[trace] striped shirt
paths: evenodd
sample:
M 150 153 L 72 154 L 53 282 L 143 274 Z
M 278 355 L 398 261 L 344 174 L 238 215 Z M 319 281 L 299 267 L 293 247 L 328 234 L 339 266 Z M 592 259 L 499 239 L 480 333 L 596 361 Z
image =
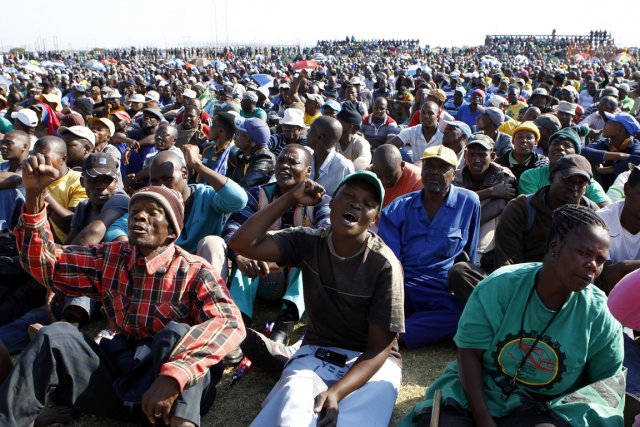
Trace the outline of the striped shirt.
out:
M 174 378 L 182 390 L 192 386 L 204 376 L 209 368 L 217 363 L 229 352 L 239 345 L 245 334 L 240 312 L 231 299 L 224 283 L 210 265 L 200 257 L 195 256 L 172 244 L 147 257 L 140 255 L 134 246 L 126 242 L 117 242 L 88 247 L 55 245 L 46 215 L 46 208 L 38 214 L 23 213 L 15 230 L 21 265 L 40 283 L 70 296 L 86 296 L 103 302 L 104 311 L 119 332 L 133 340 L 152 337 L 172 321 L 193 325 L 173 351 L 168 361 L 162 365 L 159 374 Z

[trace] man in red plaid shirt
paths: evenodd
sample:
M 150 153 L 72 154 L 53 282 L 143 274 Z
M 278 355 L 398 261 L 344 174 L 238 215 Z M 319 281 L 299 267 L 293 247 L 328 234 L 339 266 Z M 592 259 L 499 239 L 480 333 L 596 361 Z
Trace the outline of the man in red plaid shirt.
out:
M 0 389 L 0 425 L 26 426 L 30 424 L 44 408 L 47 394 L 56 404 L 71 407 L 74 411 L 132 420 L 143 414 L 152 423 L 164 421 L 167 425 L 184 427 L 200 425 L 200 414 L 206 412 L 215 397 L 215 386 L 222 373 L 222 358 L 243 340 L 245 333 L 239 310 L 233 303 L 223 282 L 207 262 L 173 245 L 183 226 L 183 205 L 180 194 L 165 187 L 148 187 L 135 194 L 130 200 L 128 230 L 129 242 L 117 242 L 89 247 L 56 245 L 47 221 L 45 199 L 47 185 L 58 177 L 47 156 L 39 155 L 27 158 L 23 173 L 26 201 L 16 232 L 21 264 L 40 283 L 70 296 L 85 295 L 103 302 L 104 310 L 115 332 L 101 339 L 98 344 L 67 323 L 59 322 L 43 328 L 33 339 Z

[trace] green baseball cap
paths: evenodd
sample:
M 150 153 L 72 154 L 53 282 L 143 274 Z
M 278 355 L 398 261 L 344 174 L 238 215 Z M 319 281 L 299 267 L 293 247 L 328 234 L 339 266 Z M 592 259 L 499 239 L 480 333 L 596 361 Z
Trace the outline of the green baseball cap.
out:
M 364 181 L 372 185 L 376 189 L 377 193 L 376 197 L 379 204 L 378 213 L 382 209 L 383 199 L 384 201 L 385 192 L 384 188 L 381 182 L 377 176 L 373 173 L 369 171 L 363 170 L 359 170 L 344 177 L 340 182 L 335 190 L 334 194 L 338 192 L 341 187 L 345 184 L 352 181 L 359 180 Z

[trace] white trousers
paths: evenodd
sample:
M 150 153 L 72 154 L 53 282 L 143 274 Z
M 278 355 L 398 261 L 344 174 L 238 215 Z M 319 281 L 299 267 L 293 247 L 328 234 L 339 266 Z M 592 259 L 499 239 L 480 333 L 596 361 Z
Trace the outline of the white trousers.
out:
M 323 361 L 314 356 L 318 346 L 307 345 L 300 348 L 288 363 L 280 378 L 263 403 L 261 411 L 251 424 L 252 427 L 308 427 L 315 426 L 319 417 L 313 410 L 316 396 L 337 382 L 350 369 L 361 353 L 334 347 L 323 347 L 330 350 L 347 355 L 348 359 L 347 365 L 341 368 Z M 399 366 L 387 359 L 377 373 L 364 385 L 339 402 L 338 427 L 367 426 L 388 426 L 396 400 L 401 380 L 401 370 Z

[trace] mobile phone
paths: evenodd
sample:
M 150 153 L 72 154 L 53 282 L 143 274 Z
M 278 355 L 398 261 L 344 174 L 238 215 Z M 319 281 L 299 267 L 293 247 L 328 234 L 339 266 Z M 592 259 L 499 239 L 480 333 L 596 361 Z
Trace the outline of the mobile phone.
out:
M 315 357 L 323 361 L 330 363 L 339 367 L 345 367 L 347 360 L 347 356 L 324 348 L 320 348 L 315 352 Z

